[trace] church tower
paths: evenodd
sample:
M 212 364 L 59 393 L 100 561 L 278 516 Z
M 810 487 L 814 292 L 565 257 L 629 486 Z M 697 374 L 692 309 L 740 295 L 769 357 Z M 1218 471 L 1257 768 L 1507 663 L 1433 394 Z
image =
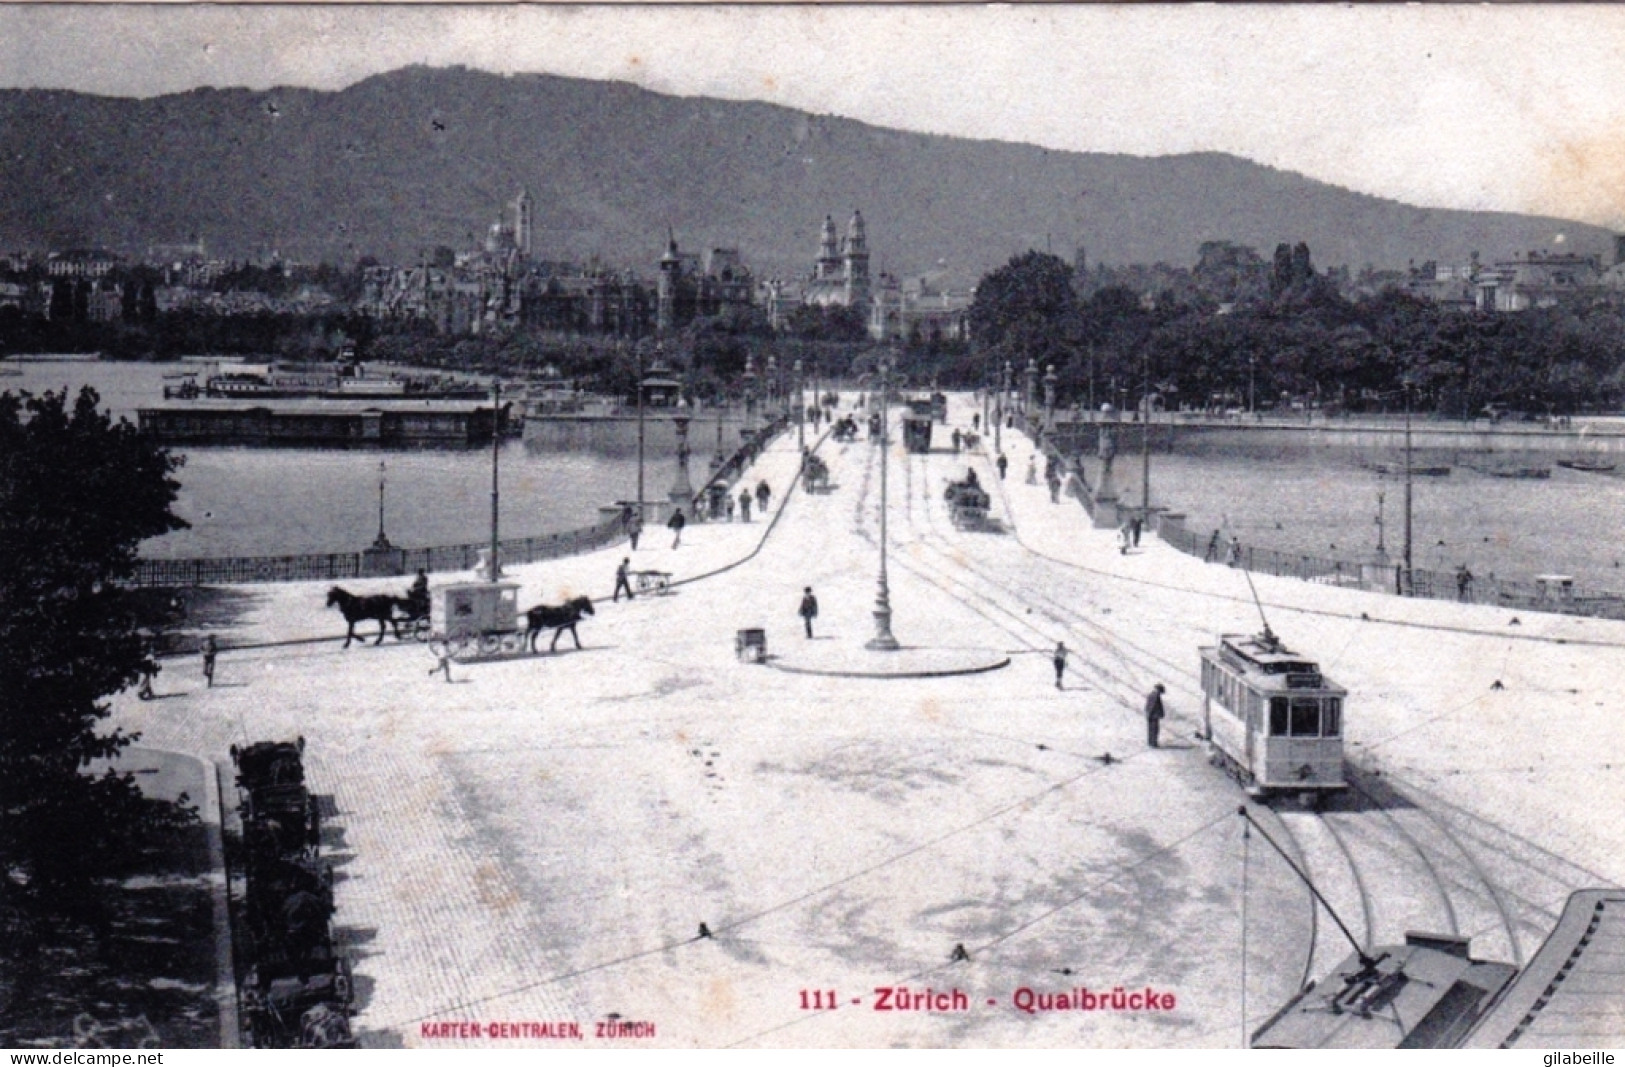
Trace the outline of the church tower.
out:
M 513 232 L 515 246 L 521 256 L 528 259 L 533 253 L 534 203 L 527 189 L 522 187 L 512 204 L 513 218 Z
M 822 228 L 819 256 L 815 266 L 815 279 L 824 280 L 834 280 L 840 278 L 841 261 L 837 241 L 836 228 L 831 216 L 826 215 Z
M 867 248 L 865 224 L 860 212 L 855 210 L 847 229 L 844 252 L 844 273 L 846 306 L 856 308 L 866 308 L 870 301 L 871 292 L 869 266 L 869 253 Z
M 668 226 L 668 247 L 660 262 L 657 286 L 657 314 L 656 327 L 657 333 L 667 333 L 675 327 L 675 304 L 681 263 L 674 235 Z

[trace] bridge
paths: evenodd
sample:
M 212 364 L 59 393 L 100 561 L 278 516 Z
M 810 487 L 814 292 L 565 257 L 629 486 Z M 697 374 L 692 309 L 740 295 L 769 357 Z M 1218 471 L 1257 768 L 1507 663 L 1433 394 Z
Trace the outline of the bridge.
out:
M 621 545 L 513 568 L 522 607 L 585 593 L 607 601 L 618 561 L 673 574 L 673 594 L 602 603 L 580 629 L 585 650 L 452 668 L 449 684 L 416 642 L 341 649 L 342 622 L 323 608 L 326 581 L 222 588 L 198 607 L 223 643 L 214 688 L 204 689 L 195 659 L 168 659 L 153 702 L 117 697 L 114 719 L 152 746 L 223 762 L 229 744 L 305 736 L 310 777 L 333 786 L 325 852 L 339 872 L 335 926 L 358 975 L 356 1030 L 364 1045 L 479 1046 L 586 1044 L 801 1046 L 916 1045 L 1211 1047 L 1231 1045 L 1347 949 L 1286 865 L 1242 838 L 1238 791 L 1192 738 L 1200 717 L 1197 648 L 1217 633 L 1256 630 L 1259 612 L 1240 572 L 1147 539 L 1126 554 L 1073 503 L 1019 479 L 1034 445 L 1007 431 L 1008 481 L 980 453 L 907 455 L 894 431 L 888 474 L 889 583 L 895 636 L 918 654 L 997 651 L 1010 665 L 978 674 L 901 679 L 776 671 L 735 657 L 737 631 L 763 629 L 769 656 L 869 667 L 878 560 L 880 447 L 819 442 L 834 490 L 815 496 L 789 491 L 799 460 L 793 433 L 777 439 L 742 477 L 774 489 L 766 521 L 690 525 L 680 547 L 651 527 L 636 554 Z M 1473 938 L 1474 955 L 1522 964 L 1537 952 L 1573 890 L 1625 880 L 1625 829 L 1617 809 L 1625 622 L 1505 611 L 1502 607 L 1412 600 L 1261 575 L 1253 580 L 1272 629 L 1347 685 L 1347 750 L 1361 793 L 1307 826 L 1266 810 L 1360 938 L 1383 945 L 1416 928 Z M 993 496 L 990 530 L 952 526 L 942 490 L 969 467 Z M 1146 749 L 1141 698 L 1156 681 L 1167 686 L 1163 748 Z M 808 585 L 821 603 L 810 641 L 795 612 Z M 1082 1011 L 1083 995 L 1117 991 L 1124 1007 Z M 353 592 L 403 591 L 400 579 L 359 579 Z M 1072 651 L 1059 689 L 1049 655 L 1059 640 Z M 949 421 L 969 426 L 969 398 L 954 398 Z

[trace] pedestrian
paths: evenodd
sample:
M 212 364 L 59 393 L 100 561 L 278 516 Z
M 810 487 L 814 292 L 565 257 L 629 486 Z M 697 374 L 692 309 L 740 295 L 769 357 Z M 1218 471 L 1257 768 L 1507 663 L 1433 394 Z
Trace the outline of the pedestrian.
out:
M 727 521 L 731 523 L 735 520 L 735 501 L 730 492 L 725 495 L 725 504 Z
M 1026 484 L 1031 485 L 1037 485 L 1038 483 L 1036 460 L 1036 454 L 1029 456 L 1029 464 L 1026 474 Z
M 1160 721 L 1166 716 L 1162 697 L 1166 687 L 1159 681 L 1149 692 L 1145 701 L 1145 713 L 1147 724 L 1147 740 L 1149 748 L 1159 748 Z
M 1052 505 L 1059 502 L 1059 496 L 1062 483 L 1061 479 L 1058 473 L 1052 470 L 1047 477 L 1047 484 Z
M 1130 546 L 1132 536 L 1129 523 L 1125 521 L 1117 531 L 1117 538 L 1120 554 L 1126 555 Z
M 638 543 L 643 527 L 641 509 L 633 515 L 627 528 L 631 551 L 637 551 Z
M 1219 547 L 1221 539 L 1221 531 L 1215 528 L 1208 544 L 1204 558 L 1204 562 L 1214 562 L 1218 560 Z
M 1132 544 L 1134 548 L 1139 548 L 1143 524 L 1143 518 L 1137 515 L 1131 521 Z
M 1063 681 L 1067 660 L 1068 653 L 1064 642 L 1058 642 L 1053 654 L 1052 661 L 1055 672 L 1055 685 L 1058 690 L 1063 689 Z
M 764 480 L 758 484 L 756 491 L 758 509 L 765 517 L 771 497 L 771 491 L 768 483 Z
M 749 523 L 751 519 L 752 496 L 748 490 L 743 490 L 738 498 L 741 518 L 740 522 Z
M 997 456 L 996 464 L 1001 481 L 1005 479 L 1008 465 L 1008 458 L 1001 452 Z
M 621 593 L 624 588 L 629 600 L 633 599 L 634 595 L 629 580 L 630 558 L 623 558 L 617 569 L 613 601 L 618 602 Z
M 980 413 L 973 413 L 973 431 L 980 431 Z
M 207 687 L 212 687 L 214 679 L 215 668 L 218 651 L 218 645 L 215 636 L 211 634 L 205 637 L 202 647 L 202 657 L 203 673 L 206 680 Z
M 804 594 L 799 606 L 798 613 L 803 619 L 807 639 L 813 639 L 813 634 L 812 624 L 818 613 L 818 604 L 811 587 L 804 587 Z
M 1458 600 L 1464 602 L 1471 601 L 1471 588 L 1474 578 L 1466 565 L 1462 564 L 1455 575 L 1458 588 Z
M 1241 547 L 1239 542 L 1239 538 L 1233 535 L 1229 543 L 1226 553 L 1226 564 L 1232 567 L 1238 566 L 1241 558 Z
M 951 438 L 953 453 L 958 454 L 961 449 L 962 439 L 960 431 L 956 428 L 952 433 Z
M 667 523 L 668 528 L 674 532 L 673 550 L 677 549 L 680 545 L 681 535 L 687 521 L 682 510 L 677 508 Z
M 144 701 L 155 699 L 153 683 L 156 674 L 161 668 L 155 663 L 150 666 L 143 666 L 141 673 L 141 680 L 138 690 L 138 698 Z
M 452 680 L 450 669 L 451 661 L 451 652 L 449 646 L 440 646 L 440 650 L 436 653 L 437 659 L 436 665 L 428 671 L 429 677 L 438 672 L 443 673 L 446 682 L 450 684 Z

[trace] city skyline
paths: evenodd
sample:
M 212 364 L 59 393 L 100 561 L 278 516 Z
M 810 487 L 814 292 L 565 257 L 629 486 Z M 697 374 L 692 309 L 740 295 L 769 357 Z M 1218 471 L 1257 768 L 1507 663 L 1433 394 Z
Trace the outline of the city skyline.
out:
M 1625 117 L 1625 91 L 1608 74 L 1625 22 L 1625 9 L 1606 6 L 1408 7 L 904 7 L 388 7 L 0 7 L 0 85 L 149 97 L 204 86 L 341 88 L 378 73 L 412 64 L 625 81 L 662 93 L 764 101 L 920 132 L 1031 143 L 1057 149 L 1153 156 L 1203 151 L 1226 152 L 1346 187 L 1423 206 L 1547 214 L 1618 228 L 1625 226 L 1625 159 L 1613 134 Z

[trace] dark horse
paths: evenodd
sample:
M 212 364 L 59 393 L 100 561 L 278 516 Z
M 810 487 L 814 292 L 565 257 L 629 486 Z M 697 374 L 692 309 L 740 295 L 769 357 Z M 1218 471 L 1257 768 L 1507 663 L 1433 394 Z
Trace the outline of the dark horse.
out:
M 344 647 L 348 649 L 357 622 L 376 619 L 380 624 L 380 631 L 375 644 L 381 644 L 388 628 L 394 628 L 396 638 L 401 637 L 395 613 L 397 606 L 406 607 L 406 602 L 401 598 L 385 594 L 369 596 L 356 596 L 336 586 L 330 589 L 326 602 L 327 607 L 338 606 L 349 625 Z
M 596 614 L 591 601 L 587 596 L 579 596 L 559 606 L 539 605 L 526 611 L 527 624 L 526 637 L 528 651 L 534 652 L 538 635 L 542 630 L 550 628 L 554 630 L 550 651 L 555 651 L 560 636 L 566 629 L 572 634 L 578 649 L 582 648 L 576 626 L 583 616 Z

